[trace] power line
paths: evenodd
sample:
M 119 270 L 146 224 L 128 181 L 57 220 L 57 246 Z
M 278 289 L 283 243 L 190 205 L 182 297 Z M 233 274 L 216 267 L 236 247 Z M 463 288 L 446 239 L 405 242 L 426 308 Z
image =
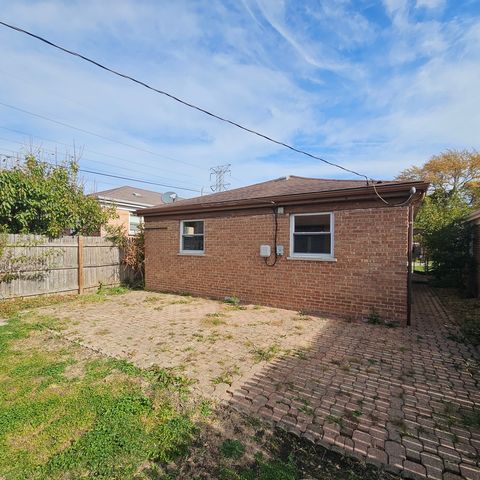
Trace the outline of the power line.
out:
M 65 143 L 53 140 L 36 135 L 32 135 L 22 131 L 5 127 L 0 125 L 0 128 L 13 132 L 29 136 L 29 137 L 47 141 L 63 146 L 66 148 L 72 148 L 72 146 Z M 120 157 L 95 151 L 90 149 L 82 149 L 82 151 L 86 151 L 98 155 L 109 157 L 123 161 L 132 163 L 131 161 Z M 108 166 L 117 166 L 119 165 L 85 157 L 82 154 L 82 158 L 78 159 L 79 161 L 83 160 L 102 164 Z M 176 182 L 193 185 L 200 186 L 191 182 L 187 182 L 175 179 L 170 179 L 166 177 L 157 176 L 157 178 L 164 179 L 170 181 L 172 180 Z M 22 142 L 8 138 L 0 137 L 1 140 L 3 140 L 21 145 L 25 145 Z M 151 169 L 151 166 L 135 161 L 135 165 L 143 166 Z M 122 165 L 121 168 L 139 173 L 137 169 L 129 168 Z M 38 147 L 43 151 L 56 152 L 50 149 L 42 147 Z M 160 169 L 166 171 L 170 172 L 170 170 Z
M 16 133 L 34 138 L 65 146 L 70 149 L 71 145 L 62 142 L 37 135 L 31 134 L 27 132 L 16 129 L 14 129 L 0 125 L 0 128 Z M 107 157 L 131 163 L 131 159 L 128 159 L 107 153 L 101 152 L 87 148 L 82 149 L 95 155 L 100 155 L 103 157 Z M 178 173 L 178 169 L 177 171 L 170 170 L 163 167 L 154 167 L 163 171 L 173 173 Z M 152 166 L 142 163 L 138 162 L 138 160 L 135 160 L 135 164 L 149 168 Z M 182 173 L 182 176 L 185 176 L 193 178 L 199 178 L 192 175 Z
M 136 179 L 135 178 L 127 177 L 111 174 L 104 173 L 102 172 L 98 172 L 80 168 L 79 171 L 96 175 L 100 175 L 108 177 L 126 180 L 153 185 L 169 188 L 171 188 L 199 193 L 202 191 L 193 189 L 165 184 Z
M 152 185 L 175 189 L 180 190 L 193 192 L 198 193 L 202 191 L 193 189 L 172 185 L 154 182 L 139 179 L 130 177 L 111 174 L 104 172 L 95 171 L 82 168 L 78 168 L 80 172 L 103 176 L 125 180 Z M 4 149 L 14 153 L 16 151 L 6 148 Z M 51 164 L 50 162 L 45 162 L 51 165 L 56 166 L 55 164 Z M 6 154 L 4 156 L 14 157 Z
M 187 162 L 155 152 L 123 142 L 96 133 L 67 123 L 50 118 L 46 116 L 29 111 L 6 103 L 0 102 L 0 105 L 29 115 L 34 116 L 53 123 L 93 136 L 134 149 L 169 160 L 181 163 L 197 168 L 203 169 L 197 165 Z
M 8 28 L 27 35 L 68 54 L 77 57 L 102 69 L 122 78 L 129 80 L 150 90 L 167 97 L 187 107 L 198 111 L 223 122 L 224 122 L 276 144 L 284 147 L 290 150 L 320 161 L 324 163 L 355 175 L 361 177 L 365 178 L 368 184 L 369 178 L 365 175 L 327 160 L 283 142 L 274 139 L 266 135 L 221 116 L 186 101 L 172 94 L 154 87 L 144 82 L 133 77 L 110 68 L 77 52 L 70 50 L 40 36 L 23 29 L 4 22 L 0 20 L 0 24 Z

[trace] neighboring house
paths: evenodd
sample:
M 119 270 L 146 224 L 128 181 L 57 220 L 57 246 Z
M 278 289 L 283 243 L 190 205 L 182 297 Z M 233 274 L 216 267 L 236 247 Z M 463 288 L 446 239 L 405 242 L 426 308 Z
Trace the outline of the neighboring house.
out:
M 162 193 L 151 191 L 129 186 L 120 187 L 95 193 L 91 195 L 97 198 L 102 207 L 108 207 L 115 206 L 118 217 L 114 219 L 110 220 L 109 224 L 114 225 L 122 225 L 130 235 L 134 235 L 137 231 L 138 225 L 142 222 L 142 218 L 136 214 L 136 210 L 143 208 L 150 207 L 164 203 L 162 199 Z M 105 231 L 102 227 L 101 235 L 105 235 Z
M 373 186 L 364 181 L 315 179 L 291 176 L 236 189 L 137 211 L 145 217 L 146 239 L 146 288 L 155 291 L 183 292 L 217 298 L 236 295 L 242 301 L 352 319 L 364 319 L 376 311 L 382 319 L 407 324 L 409 316 L 409 264 L 411 260 L 412 228 L 414 205 L 421 201 L 428 185 L 423 182 L 381 182 L 374 184 L 378 192 L 386 201 L 400 206 L 387 206 L 376 194 Z
M 480 297 L 480 209 L 473 212 L 467 217 L 467 221 L 469 221 L 473 226 L 473 242 L 472 244 L 474 261 L 473 290 L 475 292 L 476 296 Z

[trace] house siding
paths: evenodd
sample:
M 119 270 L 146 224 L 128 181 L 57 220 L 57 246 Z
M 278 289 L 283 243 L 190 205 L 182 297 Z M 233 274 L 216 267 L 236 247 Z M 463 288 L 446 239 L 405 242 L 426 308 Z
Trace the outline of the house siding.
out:
M 115 227 L 121 226 L 121 227 L 125 228 L 128 234 L 129 228 L 129 224 L 130 212 L 127 210 L 119 208 L 115 209 L 117 217 L 109 220 L 108 225 Z M 107 232 L 105 228 L 101 226 L 101 231 L 100 236 L 106 236 Z
M 284 246 L 285 254 L 274 267 L 268 267 L 259 255 L 260 244 L 273 245 L 273 214 L 267 210 L 253 213 L 246 211 L 205 215 L 186 215 L 174 217 L 146 217 L 146 288 L 155 291 L 183 292 L 195 295 L 221 298 L 234 294 L 244 302 L 273 306 L 350 319 L 366 318 L 374 307 L 382 318 L 407 324 L 407 261 L 408 239 L 408 207 L 382 207 L 358 204 L 334 204 L 317 206 L 285 208 L 285 214 L 278 216 L 278 244 Z M 290 213 L 334 212 L 334 255 L 337 262 L 287 259 L 290 247 Z M 201 218 L 205 220 L 205 256 L 179 256 L 179 220 Z

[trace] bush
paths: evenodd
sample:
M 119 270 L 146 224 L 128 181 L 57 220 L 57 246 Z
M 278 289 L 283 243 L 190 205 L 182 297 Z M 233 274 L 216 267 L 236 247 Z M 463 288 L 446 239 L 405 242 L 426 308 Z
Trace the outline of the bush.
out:
M 465 281 L 473 263 L 470 248 L 472 231 L 471 225 L 458 219 L 453 221 L 449 224 L 426 236 L 426 244 L 429 251 L 432 267 L 432 272 L 435 278 L 435 285 L 440 286 L 462 288 L 466 288 Z
M 131 288 L 141 288 L 144 284 L 145 248 L 144 224 L 140 224 L 137 233 L 133 236 L 128 235 L 125 227 L 108 225 L 105 227 L 107 232 L 107 238 L 121 249 L 122 256 L 121 260 L 122 264 L 133 272 L 133 278 L 123 282 Z

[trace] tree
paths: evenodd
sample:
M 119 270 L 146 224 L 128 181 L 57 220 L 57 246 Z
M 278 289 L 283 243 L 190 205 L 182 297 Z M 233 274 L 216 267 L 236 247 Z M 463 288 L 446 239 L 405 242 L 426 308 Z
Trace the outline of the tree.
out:
M 431 269 L 440 284 L 447 286 L 454 286 L 463 287 L 465 283 L 465 276 L 472 264 L 470 251 L 471 231 L 470 225 L 463 220 L 471 208 L 458 193 L 448 193 L 438 190 L 425 198 L 424 202 L 415 220 L 415 227 L 420 233 L 420 239 L 428 260 L 431 264 Z
M 465 199 L 468 204 L 473 205 L 480 201 L 480 153 L 475 150 L 461 150 L 449 149 L 439 155 L 434 156 L 421 167 L 413 166 L 402 171 L 397 177 L 398 180 L 423 180 L 430 183 L 432 190 L 461 195 Z
M 432 270 L 437 279 L 444 285 L 463 286 L 466 274 L 472 264 L 470 249 L 471 233 L 467 224 L 463 221 L 465 217 L 480 200 L 480 154 L 474 150 L 447 150 L 439 155 L 435 155 L 421 167 L 415 166 L 406 169 L 397 176 L 397 180 L 424 180 L 431 184 L 429 195 L 425 199 L 415 219 L 415 226 L 419 233 L 420 240 L 427 257 L 432 263 Z
M 78 165 L 76 161 L 65 162 L 59 165 L 51 165 L 37 159 L 35 155 L 30 154 L 11 168 L 0 171 L 0 231 L 11 233 L 26 233 L 41 234 L 53 237 L 61 236 L 66 230 L 74 234 L 94 234 L 98 232 L 101 226 L 105 224 L 112 215 L 111 211 L 102 209 L 95 198 L 85 195 L 83 187 L 78 180 Z

